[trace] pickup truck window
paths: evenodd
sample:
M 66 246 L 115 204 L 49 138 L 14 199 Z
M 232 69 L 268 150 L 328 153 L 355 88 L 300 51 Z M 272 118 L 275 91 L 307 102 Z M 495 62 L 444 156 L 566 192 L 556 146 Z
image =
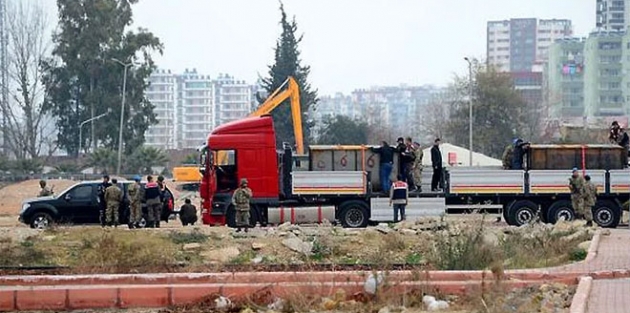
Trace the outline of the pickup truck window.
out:
M 93 196 L 92 195 L 92 186 L 90 185 L 81 185 L 83 186 L 78 186 L 71 190 L 69 193 L 73 200 L 74 199 L 88 199 Z

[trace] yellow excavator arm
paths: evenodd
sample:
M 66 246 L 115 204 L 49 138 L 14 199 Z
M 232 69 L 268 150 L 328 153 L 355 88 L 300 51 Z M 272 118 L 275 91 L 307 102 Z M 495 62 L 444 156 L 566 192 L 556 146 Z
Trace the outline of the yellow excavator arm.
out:
M 253 117 L 260 116 L 271 113 L 272 111 L 287 99 L 290 99 L 293 125 L 297 154 L 302 155 L 304 154 L 304 148 L 303 135 L 301 111 L 300 100 L 299 87 L 296 81 L 293 77 L 288 77 L 286 81 L 268 97 L 262 105 L 255 111 L 250 114 L 249 117 Z M 283 89 L 286 85 L 287 89 Z
M 296 142 L 296 151 L 298 155 L 305 155 L 304 147 L 302 121 L 299 88 L 296 80 L 293 77 L 289 76 L 286 81 L 271 94 L 268 97 L 256 110 L 248 115 L 248 117 L 255 117 L 265 115 L 270 113 L 277 107 L 287 99 L 290 99 L 294 134 Z M 227 153 L 220 151 L 217 154 L 217 165 L 225 165 L 227 160 Z

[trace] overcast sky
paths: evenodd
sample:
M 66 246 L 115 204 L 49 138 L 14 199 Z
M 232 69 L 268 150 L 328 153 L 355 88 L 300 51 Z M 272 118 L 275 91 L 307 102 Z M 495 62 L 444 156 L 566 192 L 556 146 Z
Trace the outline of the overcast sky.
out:
M 467 63 L 463 60 L 464 56 L 485 58 L 486 21 L 523 17 L 572 19 L 576 36 L 586 36 L 595 26 L 595 0 L 315 0 L 283 0 L 288 16 L 295 16 L 304 39 L 301 45 L 303 64 L 311 66 L 311 83 L 322 95 L 379 85 L 422 84 L 446 85 L 455 73 L 465 75 L 467 71 Z M 142 0 L 134 8 L 135 25 L 147 28 L 159 37 L 165 45 L 164 55 L 155 57 L 159 67 L 179 72 L 192 67 L 215 78 L 219 73 L 228 73 L 253 83 L 259 74 L 266 75 L 267 67 L 273 60 L 273 48 L 280 32 L 279 0 Z M 50 12 L 51 22 L 56 20 L 56 0 L 44 0 Z

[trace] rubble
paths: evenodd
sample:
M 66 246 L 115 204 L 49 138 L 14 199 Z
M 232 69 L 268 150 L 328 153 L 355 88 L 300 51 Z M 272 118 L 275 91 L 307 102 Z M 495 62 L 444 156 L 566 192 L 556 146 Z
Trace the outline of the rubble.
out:
M 266 244 L 258 242 L 252 242 L 251 246 L 252 248 L 252 250 L 258 250 L 262 249 L 267 246 Z
M 387 224 L 380 223 L 374 228 L 378 231 L 384 234 L 387 234 L 393 231 Z
M 201 244 L 197 243 L 187 243 L 189 244 L 185 244 L 183 247 L 184 250 L 192 250 L 199 249 L 201 248 Z
M 311 242 L 307 242 L 303 241 L 299 238 L 295 237 L 291 238 L 289 238 L 282 241 L 282 244 L 288 248 L 296 252 L 302 253 L 306 256 L 310 256 L 312 252 L 313 247 L 313 243 Z
M 240 255 L 239 249 L 235 247 L 228 247 L 220 249 L 207 251 L 201 253 L 201 255 L 207 260 L 211 261 L 215 261 L 224 263 Z
M 364 284 L 364 290 L 366 293 L 374 295 L 376 293 L 378 286 L 382 284 L 384 281 L 384 274 L 380 272 L 378 272 L 375 277 L 374 273 L 370 273 L 366 280 Z

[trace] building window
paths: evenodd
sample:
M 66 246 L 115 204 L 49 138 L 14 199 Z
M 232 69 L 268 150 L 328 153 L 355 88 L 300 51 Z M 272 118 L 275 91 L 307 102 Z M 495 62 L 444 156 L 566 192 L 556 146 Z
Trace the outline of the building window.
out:
M 602 50 L 612 50 L 621 49 L 621 43 L 617 42 L 603 42 L 599 43 L 599 49 Z

